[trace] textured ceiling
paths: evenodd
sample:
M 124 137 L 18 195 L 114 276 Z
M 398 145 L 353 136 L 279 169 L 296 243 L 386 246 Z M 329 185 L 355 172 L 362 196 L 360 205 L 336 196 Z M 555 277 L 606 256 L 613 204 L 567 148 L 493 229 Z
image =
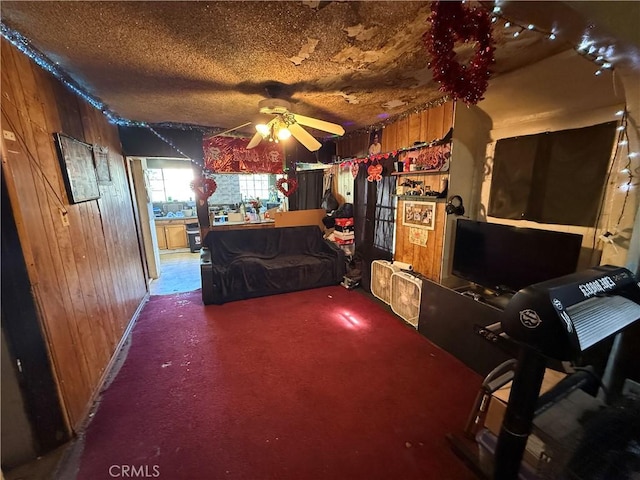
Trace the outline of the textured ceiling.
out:
M 216 2 L 72 1 L 20 2 L 2 1 L 2 22 L 26 37 L 34 46 L 55 62 L 89 94 L 103 102 L 116 115 L 132 121 L 201 125 L 224 131 L 257 119 L 259 101 L 271 95 L 291 100 L 292 112 L 342 124 L 348 132 L 367 127 L 444 97 L 426 65 L 429 61 L 421 37 L 429 26 L 430 2 L 381 1 Z M 544 30 L 566 31 L 566 38 L 550 42 L 545 35 L 529 30 L 516 38 L 500 19 L 493 30 L 496 44 L 495 78 L 571 48 L 590 20 L 561 2 L 504 2 L 503 10 L 523 22 L 534 21 Z M 474 47 L 465 44 L 456 49 L 461 61 L 467 60 Z M 251 132 L 250 126 L 237 132 Z M 492 1 L 483 5 L 492 9 Z

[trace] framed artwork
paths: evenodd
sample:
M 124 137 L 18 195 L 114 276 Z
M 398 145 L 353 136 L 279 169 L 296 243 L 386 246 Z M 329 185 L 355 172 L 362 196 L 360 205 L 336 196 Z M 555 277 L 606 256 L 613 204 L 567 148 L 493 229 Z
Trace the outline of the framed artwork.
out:
M 376 155 L 381 153 L 382 147 L 381 148 L 382 130 L 375 130 L 370 133 L 369 145 L 368 150 L 368 155 Z
M 436 202 L 408 201 L 404 201 L 402 215 L 402 225 L 406 226 L 433 230 L 435 226 L 435 222 Z
M 94 161 L 98 182 L 101 184 L 110 184 L 112 180 L 109 161 L 108 152 L 108 148 L 98 145 L 93 145 L 93 151 Z
M 74 204 L 100 198 L 100 194 L 93 157 L 93 149 L 91 145 L 85 143 L 60 133 L 55 133 L 54 136 L 58 151 L 62 174 L 70 203 Z

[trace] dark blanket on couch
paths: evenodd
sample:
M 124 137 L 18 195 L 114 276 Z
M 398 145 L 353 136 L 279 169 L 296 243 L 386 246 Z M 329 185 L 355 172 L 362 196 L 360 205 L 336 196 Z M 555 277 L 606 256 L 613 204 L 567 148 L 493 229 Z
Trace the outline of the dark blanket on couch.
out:
M 258 229 L 210 231 L 204 239 L 203 245 L 208 251 L 204 250 L 201 259 L 202 290 L 204 304 L 214 303 L 219 304 L 230 301 L 338 284 L 342 279 L 345 272 L 344 254 L 340 248 L 323 239 L 322 233 L 317 226 Z

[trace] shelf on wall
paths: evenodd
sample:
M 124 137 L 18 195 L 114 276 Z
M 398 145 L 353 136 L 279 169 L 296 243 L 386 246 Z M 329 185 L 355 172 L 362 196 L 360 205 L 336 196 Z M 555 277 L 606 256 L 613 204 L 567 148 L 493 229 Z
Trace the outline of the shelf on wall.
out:
M 447 198 L 440 198 L 433 196 L 429 196 L 407 195 L 401 195 L 393 194 L 393 196 L 398 198 L 402 200 L 428 201 L 437 202 L 446 202 Z
M 414 175 L 429 174 L 447 174 L 450 172 L 447 170 L 415 170 L 417 171 L 401 172 L 392 172 L 391 175 L 396 176 Z

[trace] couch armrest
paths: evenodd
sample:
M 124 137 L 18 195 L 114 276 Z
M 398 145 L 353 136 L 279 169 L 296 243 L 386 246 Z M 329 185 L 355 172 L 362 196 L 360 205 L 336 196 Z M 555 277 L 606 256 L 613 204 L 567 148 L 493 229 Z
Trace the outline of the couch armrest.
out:
M 200 251 L 201 286 L 202 298 L 204 304 L 207 305 L 214 303 L 214 294 L 213 287 L 214 289 L 213 276 L 213 266 L 211 260 L 211 253 L 209 249 L 203 246 Z
M 330 248 L 333 251 L 337 258 L 337 262 L 335 275 L 336 275 L 335 279 L 337 283 L 342 282 L 343 278 L 346 273 L 346 257 L 344 251 L 337 245 L 334 242 L 324 239 L 324 241 Z

